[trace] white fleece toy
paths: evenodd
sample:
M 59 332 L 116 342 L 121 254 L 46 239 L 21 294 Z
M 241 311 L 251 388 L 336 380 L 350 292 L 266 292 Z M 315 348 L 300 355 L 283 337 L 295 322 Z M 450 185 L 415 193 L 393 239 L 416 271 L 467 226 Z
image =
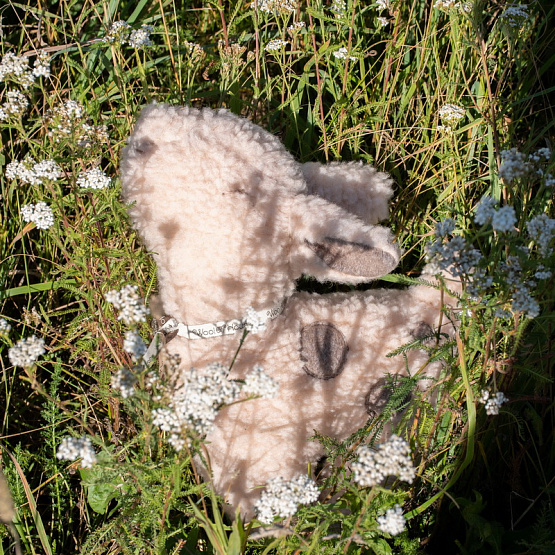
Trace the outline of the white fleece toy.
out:
M 257 398 L 222 408 L 206 440 L 212 486 L 229 504 L 249 518 L 265 484 L 272 478 L 294 479 L 324 454 L 320 443 L 308 440 L 315 431 L 344 440 L 384 407 L 382 389 L 386 373 L 406 375 L 407 362 L 403 356 L 385 357 L 400 346 L 432 333 L 444 321 L 447 334 L 453 331 L 442 311 L 441 291 L 420 284 L 404 290 L 375 290 L 321 295 L 295 291 L 295 280 L 305 273 L 319 280 L 355 284 L 369 282 L 393 270 L 401 257 L 390 230 L 375 224 L 388 216 L 388 202 L 392 194 L 390 177 L 360 163 L 297 163 L 276 137 L 251 122 L 225 111 L 153 104 L 143 109 L 123 154 L 121 169 L 124 197 L 131 203 L 130 216 L 157 264 L 160 300 L 163 312 L 175 324 L 166 346 L 169 355 L 179 355 L 183 376 L 192 367 L 202 370 L 215 361 L 229 366 L 238 348 L 248 306 L 267 317 L 265 330 L 249 334 L 234 361 L 229 380 L 241 380 L 259 364 L 280 386 L 274 399 Z M 428 364 L 425 350 L 408 351 L 408 368 L 414 373 L 425 366 L 425 374 L 437 378 L 440 364 Z

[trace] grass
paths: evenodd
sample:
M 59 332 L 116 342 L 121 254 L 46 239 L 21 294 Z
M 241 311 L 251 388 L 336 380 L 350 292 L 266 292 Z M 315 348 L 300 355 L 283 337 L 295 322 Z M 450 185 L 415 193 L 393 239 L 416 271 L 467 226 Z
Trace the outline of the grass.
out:
M 377 553 L 442 553 L 481 554 L 554 553 L 555 413 L 553 399 L 553 277 L 534 278 L 536 272 L 555 267 L 554 255 L 529 234 L 527 224 L 542 213 L 554 219 L 553 188 L 546 179 L 554 167 L 553 154 L 512 180 L 503 173 L 503 151 L 515 148 L 527 156 L 554 143 L 555 7 L 545 0 L 529 3 L 526 16 L 509 23 L 504 2 L 477 1 L 471 11 L 435 8 L 432 1 L 394 2 L 389 11 L 363 0 L 349 0 L 338 13 L 327 0 L 301 0 L 294 12 L 266 13 L 244 1 L 163 0 L 150 2 L 72 0 L 19 3 L 10 0 L 2 6 L 1 52 L 30 56 L 31 67 L 41 47 L 50 55 L 51 76 L 37 78 L 27 91 L 9 75 L 0 84 L 0 106 L 8 101 L 8 91 L 21 90 L 30 102 L 25 112 L 0 120 L 0 212 L 0 313 L 12 329 L 0 339 L 0 459 L 15 505 L 13 521 L 23 553 L 174 553 Z M 466 285 L 479 290 L 461 300 L 464 309 L 456 343 L 432 354 L 445 360 L 445 377 L 435 386 L 438 402 L 434 408 L 416 396 L 406 405 L 415 380 L 391 383 L 393 394 L 383 413 L 344 443 L 320 437 L 336 467 L 324 485 L 332 493 L 320 503 L 301 508 L 294 518 L 277 523 L 272 530 L 222 517 L 217 499 L 199 479 L 190 458 L 200 444 L 176 454 L 151 423 L 152 400 L 146 394 L 123 400 L 110 386 L 112 374 L 131 361 L 122 347 L 125 329 L 104 295 L 128 283 L 137 284 L 146 301 L 156 289 L 156 269 L 129 224 L 118 181 L 119 154 L 141 107 L 153 100 L 198 106 L 225 107 L 269 129 L 300 161 L 362 160 L 392 174 L 397 184 L 390 223 L 405 251 L 397 274 L 384 279 L 383 286 L 398 287 L 420 272 L 436 223 L 452 217 L 466 244 L 482 253 L 479 266 L 492 282 L 479 282 L 471 270 L 462 273 Z M 357 443 L 376 433 L 402 407 L 400 427 L 415 453 L 419 477 L 410 487 L 399 482 L 392 488 L 359 488 L 344 470 Z M 61 177 L 29 185 L 5 175 L 8 163 L 31 156 L 35 161 L 54 159 L 61 168 Z M 99 462 L 90 469 L 55 458 L 61 439 L 69 434 L 88 434 L 94 442 Z M 485 194 L 515 209 L 514 231 L 501 232 L 475 222 L 473 210 Z M 139 48 L 100 40 L 117 20 L 127 21 L 133 29 L 152 25 L 152 45 Z M 19 339 L 33 335 L 45 339 L 46 353 L 30 368 L 13 367 L 6 353 Z M 396 503 L 402 504 L 408 529 L 395 537 L 379 532 L 375 518 Z M 22 220 L 21 207 L 42 201 L 52 208 L 56 224 L 43 230 Z M 102 190 L 81 189 L 76 181 L 81 173 L 98 165 L 113 181 Z M 479 399 L 483 388 L 504 392 L 509 399 L 497 416 L 487 415 Z M 447 103 L 464 107 L 464 116 L 449 133 L 440 129 L 439 109 Z M 535 314 L 514 302 L 517 291 L 511 272 L 518 260 L 518 278 L 538 304 Z M 66 123 L 56 107 L 70 99 L 81 103 L 85 113 Z M 17 552 L 11 527 L 0 525 L 0 554 Z M 93 136 L 83 144 L 83 125 L 107 126 L 108 140 Z M 270 52 L 264 47 L 275 38 L 288 41 L 286 47 Z M 150 337 L 146 323 L 138 328 L 145 341 Z M 319 288 L 307 279 L 300 287 Z M 51 133 L 59 123 L 67 132 Z M 335 56 L 344 46 L 348 58 Z M 295 21 L 305 25 L 288 32 Z

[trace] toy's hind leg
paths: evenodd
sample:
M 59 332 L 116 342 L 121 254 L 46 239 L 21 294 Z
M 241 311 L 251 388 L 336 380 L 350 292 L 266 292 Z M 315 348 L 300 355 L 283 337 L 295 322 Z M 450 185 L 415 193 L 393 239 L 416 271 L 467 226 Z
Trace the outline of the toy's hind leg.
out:
M 371 224 L 375 224 L 388 217 L 388 203 L 393 193 L 392 188 L 392 181 L 387 174 L 379 172 L 370 166 L 355 162 L 322 164 L 310 162 L 302 165 L 302 171 L 308 185 L 308 193 L 319 196 L 340 206 Z

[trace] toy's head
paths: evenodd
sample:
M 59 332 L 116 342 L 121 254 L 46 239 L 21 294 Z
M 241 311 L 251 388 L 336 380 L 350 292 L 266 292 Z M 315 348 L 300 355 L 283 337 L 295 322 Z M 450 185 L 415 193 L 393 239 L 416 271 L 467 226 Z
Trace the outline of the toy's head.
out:
M 188 324 L 226 320 L 242 316 L 249 305 L 259 311 L 277 305 L 294 290 L 294 281 L 304 272 L 320 279 L 355 283 L 368 281 L 392 270 L 398 262 L 399 252 L 386 228 L 366 225 L 354 215 L 321 198 L 306 194 L 307 186 L 299 165 L 286 151 L 277 138 L 247 120 L 225 111 L 199 110 L 150 104 L 142 113 L 123 153 L 121 172 L 125 199 L 132 203 L 131 216 L 148 249 L 153 252 L 158 266 L 162 304 L 165 312 Z

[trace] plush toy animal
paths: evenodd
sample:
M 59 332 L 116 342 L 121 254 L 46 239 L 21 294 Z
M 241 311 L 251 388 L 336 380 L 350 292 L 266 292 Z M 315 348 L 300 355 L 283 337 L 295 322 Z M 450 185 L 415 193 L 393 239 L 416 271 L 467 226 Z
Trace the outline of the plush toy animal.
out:
M 386 218 L 392 190 L 390 177 L 360 163 L 298 164 L 276 137 L 251 122 L 226 111 L 152 104 L 144 108 L 123 153 L 121 172 L 125 200 L 132 202 L 130 213 L 135 226 L 157 262 L 160 298 L 164 313 L 180 323 L 179 334 L 166 344 L 168 353 L 180 356 L 182 371 L 193 367 L 200 369 L 215 361 L 229 364 L 237 350 L 247 306 L 267 316 L 266 330 L 248 336 L 238 355 L 229 378 L 241 379 L 258 364 L 281 385 L 275 399 L 256 399 L 223 408 L 206 440 L 214 489 L 248 517 L 263 487 L 272 477 L 292 478 L 307 471 L 308 463 L 317 461 L 324 453 L 318 442 L 308 440 L 315 430 L 335 438 L 346 438 L 382 408 L 385 374 L 407 374 L 404 356 L 385 357 L 399 346 L 437 331 L 441 318 L 441 291 L 420 284 L 404 290 L 375 290 L 321 295 L 295 291 L 295 280 L 305 273 L 319 280 L 356 284 L 371 281 L 395 269 L 401 253 L 388 229 L 374 224 Z M 428 356 L 422 349 L 408 352 L 408 366 L 413 373 L 426 366 Z M 436 377 L 440 367 L 436 362 L 423 371 Z

